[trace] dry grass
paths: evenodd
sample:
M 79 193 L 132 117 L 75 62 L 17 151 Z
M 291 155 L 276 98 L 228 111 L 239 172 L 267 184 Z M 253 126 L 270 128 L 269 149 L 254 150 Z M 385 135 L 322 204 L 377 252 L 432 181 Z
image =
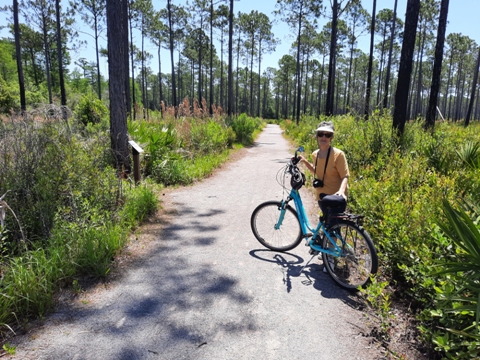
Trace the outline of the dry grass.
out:
M 177 108 L 177 118 L 188 118 L 192 117 L 196 119 L 211 119 L 212 117 L 217 121 L 222 120 L 225 114 L 222 107 L 214 104 L 213 103 L 212 108 L 213 113 L 210 117 L 209 108 L 207 102 L 205 98 L 203 98 L 201 104 L 199 103 L 198 99 L 193 99 L 192 103 L 188 98 L 184 98 Z M 161 111 L 165 120 L 175 120 L 175 107 L 171 106 L 166 106 L 162 100 L 161 107 Z

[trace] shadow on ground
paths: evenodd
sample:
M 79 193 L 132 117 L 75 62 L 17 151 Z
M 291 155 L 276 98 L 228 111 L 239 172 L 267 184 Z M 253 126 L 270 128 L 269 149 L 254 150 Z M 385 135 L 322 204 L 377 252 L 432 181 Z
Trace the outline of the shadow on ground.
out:
M 328 274 L 323 272 L 323 265 L 316 263 L 313 258 L 306 266 L 307 261 L 311 260 L 310 254 L 305 261 L 301 256 L 288 252 L 282 252 L 282 253 L 264 249 L 256 249 L 249 252 L 250 256 L 263 261 L 275 263 L 281 268 L 284 276 L 283 280 L 287 292 L 292 291 L 292 278 L 301 278 L 301 284 L 305 286 L 311 286 L 320 292 L 323 297 L 328 298 L 335 298 L 340 300 L 349 306 L 356 309 L 364 306 L 356 300 L 354 294 L 346 290 L 339 287 L 331 278 Z
M 79 347 L 83 348 L 81 358 L 92 359 L 96 356 L 113 359 L 135 359 L 162 354 L 162 358 L 174 358 L 175 354 L 182 358 L 179 348 L 187 352 L 195 351 L 220 333 L 239 333 L 255 330 L 258 325 L 248 309 L 252 299 L 246 292 L 239 289 L 236 278 L 227 276 L 209 263 L 196 260 L 187 255 L 195 251 L 205 251 L 218 241 L 220 227 L 213 225 L 215 221 L 203 222 L 206 217 L 210 219 L 224 215 L 222 210 L 201 209 L 175 204 L 176 210 L 151 220 L 139 236 L 154 237 L 148 246 L 148 250 L 129 263 L 127 268 L 118 265 L 112 277 L 86 286 L 96 294 L 86 294 L 84 300 L 77 299 L 62 305 L 41 323 L 31 329 L 26 336 L 13 339 L 12 344 L 21 347 L 32 339 L 40 339 L 48 331 L 46 327 L 59 328 L 52 331 L 59 337 L 58 341 L 50 337 L 48 349 L 43 349 L 42 356 L 58 359 L 74 358 L 70 352 Z M 65 339 L 65 331 L 73 332 Z M 228 309 L 222 310 L 223 305 L 228 304 Z M 179 218 L 191 220 L 178 222 Z M 195 235 L 185 238 L 193 231 Z

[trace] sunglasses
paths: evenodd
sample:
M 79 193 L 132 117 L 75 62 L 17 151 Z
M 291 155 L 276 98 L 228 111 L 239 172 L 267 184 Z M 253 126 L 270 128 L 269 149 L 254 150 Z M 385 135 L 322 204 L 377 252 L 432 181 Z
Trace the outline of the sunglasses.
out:
M 317 137 L 321 138 L 321 137 L 325 136 L 326 138 L 330 138 L 334 135 L 332 133 L 318 132 L 317 133 Z

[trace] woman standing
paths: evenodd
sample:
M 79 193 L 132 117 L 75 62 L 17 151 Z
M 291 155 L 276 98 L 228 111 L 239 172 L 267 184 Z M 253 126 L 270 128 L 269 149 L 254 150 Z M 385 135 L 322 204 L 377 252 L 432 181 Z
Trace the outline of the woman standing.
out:
M 346 208 L 347 197 L 348 193 L 348 183 L 349 171 L 347 161 L 343 151 L 331 146 L 331 142 L 334 137 L 334 127 L 332 122 L 322 122 L 316 130 L 316 137 L 318 145 L 318 149 L 312 153 L 313 164 L 307 161 L 306 158 L 300 155 L 301 160 L 310 172 L 314 173 L 314 180 L 313 185 L 316 191 L 317 198 L 320 207 L 324 215 L 326 214 L 326 208 L 334 208 L 335 212 L 344 212 Z

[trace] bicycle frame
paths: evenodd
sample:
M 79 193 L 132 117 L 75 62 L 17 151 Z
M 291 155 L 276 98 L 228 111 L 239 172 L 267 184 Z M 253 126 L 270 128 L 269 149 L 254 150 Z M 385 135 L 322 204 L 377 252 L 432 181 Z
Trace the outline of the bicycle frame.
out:
M 282 207 L 280 210 L 280 216 L 275 228 L 279 229 L 283 221 L 286 209 L 286 205 L 292 200 L 293 200 L 299 219 L 302 233 L 308 246 L 312 249 L 319 252 L 326 253 L 330 255 L 338 257 L 342 256 L 343 252 L 333 239 L 328 231 L 327 231 L 324 223 L 320 221 L 315 229 L 312 226 L 306 213 L 300 194 L 298 190 L 292 189 L 286 200 L 282 200 Z M 312 239 L 318 235 L 319 231 L 323 231 L 323 232 L 334 247 L 334 249 L 326 249 L 319 245 L 314 244 Z M 334 235 L 343 242 L 340 235 L 336 234 Z

